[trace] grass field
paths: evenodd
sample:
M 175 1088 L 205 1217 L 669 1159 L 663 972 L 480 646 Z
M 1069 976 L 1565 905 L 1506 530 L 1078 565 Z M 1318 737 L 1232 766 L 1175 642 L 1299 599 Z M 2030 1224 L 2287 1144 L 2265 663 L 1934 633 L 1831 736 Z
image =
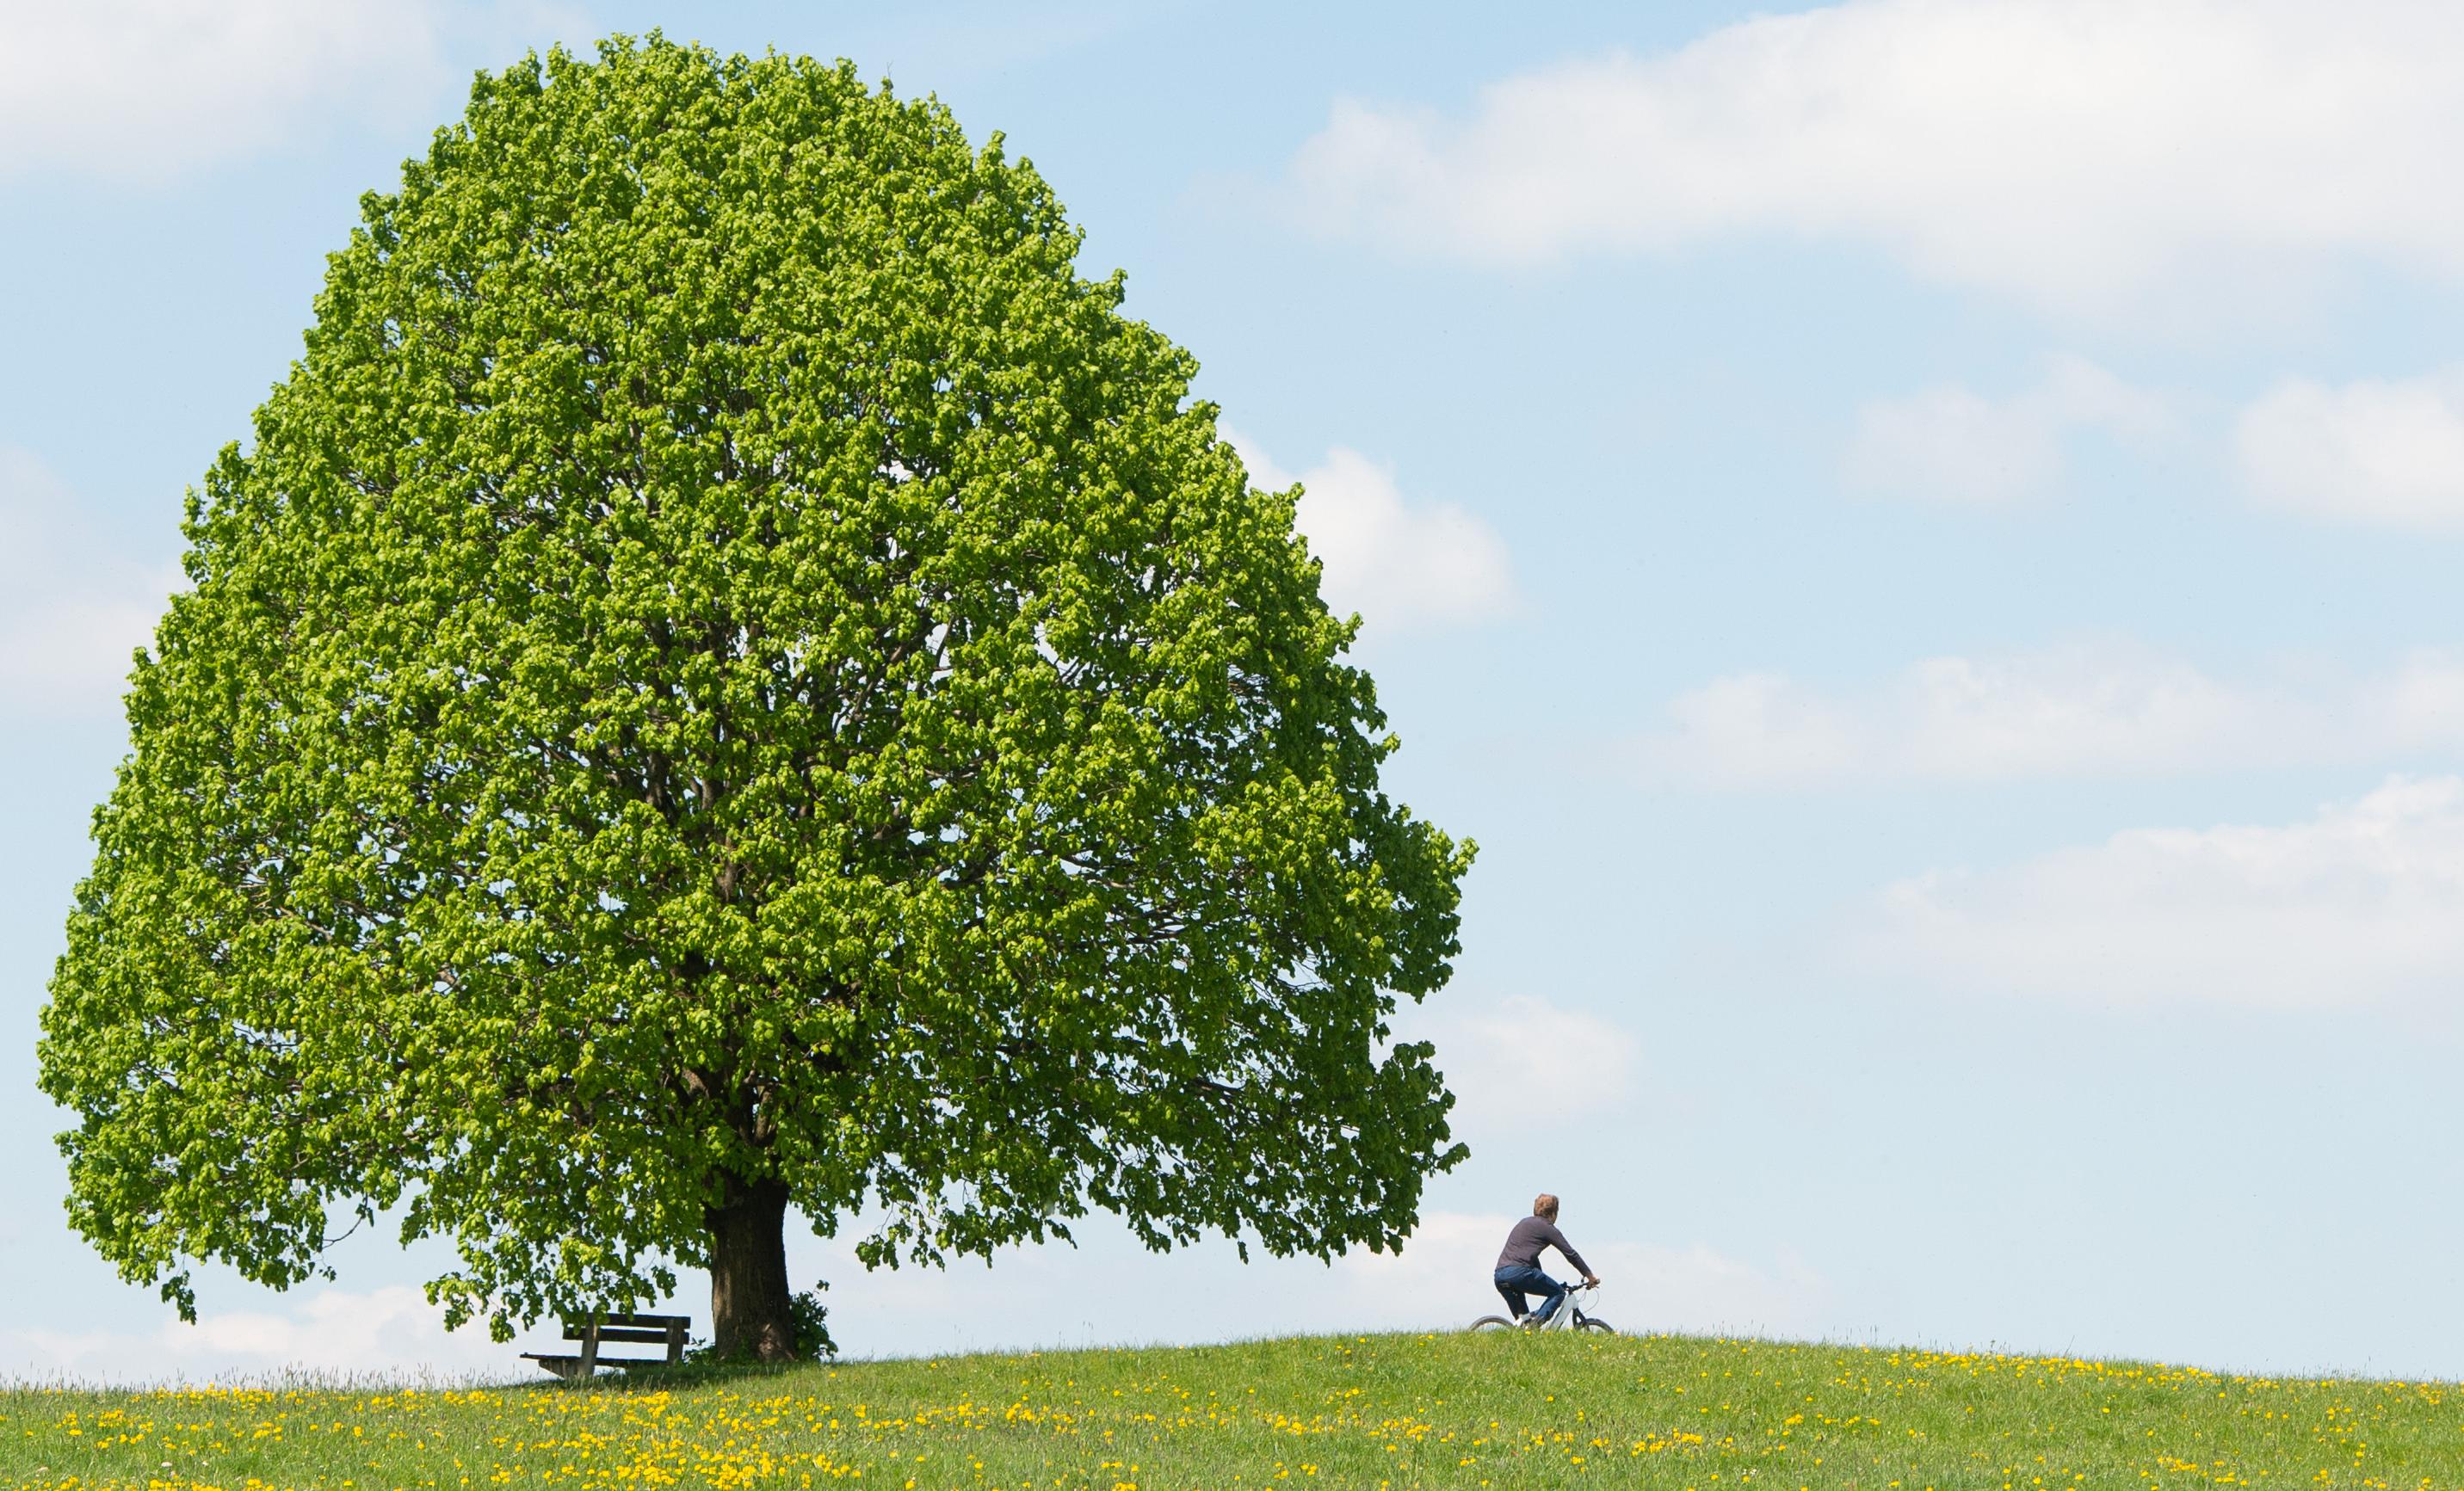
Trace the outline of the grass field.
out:
M 1300 1338 L 1205 1348 L 973 1356 L 657 1381 L 454 1390 L 256 1389 L 118 1392 L 51 1390 L 0 1393 L 0 1483 L 63 1487 L 1253 1487 L 1272 1481 L 1359 1487 L 2008 1488 L 2012 1491 L 2223 1485 L 2464 1488 L 2464 1388 L 2443 1383 L 2249 1378 L 2136 1364 L 1665 1337 L 1602 1339 L 1441 1334 Z

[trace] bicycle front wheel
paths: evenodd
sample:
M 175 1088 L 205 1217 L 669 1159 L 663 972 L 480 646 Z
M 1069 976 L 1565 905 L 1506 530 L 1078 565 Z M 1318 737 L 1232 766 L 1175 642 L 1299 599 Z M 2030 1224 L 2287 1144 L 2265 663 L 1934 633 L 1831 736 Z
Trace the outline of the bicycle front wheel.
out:
M 1604 1321 L 1596 1318 L 1584 1317 L 1576 1322 L 1577 1330 L 1595 1332 L 1610 1335 L 1616 1335 L 1614 1327 Z
M 1480 1317 L 1470 1324 L 1468 1329 L 1475 1332 L 1485 1331 L 1509 1330 L 1517 1327 L 1517 1323 L 1506 1316 L 1491 1314 Z

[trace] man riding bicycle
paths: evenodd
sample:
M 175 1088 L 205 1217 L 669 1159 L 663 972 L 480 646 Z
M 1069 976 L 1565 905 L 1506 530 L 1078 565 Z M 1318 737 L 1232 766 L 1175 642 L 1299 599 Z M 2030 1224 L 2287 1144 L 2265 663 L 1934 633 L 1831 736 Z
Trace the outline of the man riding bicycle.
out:
M 1581 1276 L 1587 1285 L 1597 1286 L 1599 1280 L 1554 1224 L 1559 1212 L 1559 1197 L 1544 1193 L 1535 1197 L 1532 1214 L 1514 1225 L 1497 1261 L 1493 1281 L 1517 1322 L 1525 1322 L 1528 1295 L 1543 1295 L 1545 1300 L 1529 1324 L 1546 1324 L 1563 1302 L 1569 1286 L 1554 1280 L 1537 1265 L 1542 1250 L 1553 1246 Z

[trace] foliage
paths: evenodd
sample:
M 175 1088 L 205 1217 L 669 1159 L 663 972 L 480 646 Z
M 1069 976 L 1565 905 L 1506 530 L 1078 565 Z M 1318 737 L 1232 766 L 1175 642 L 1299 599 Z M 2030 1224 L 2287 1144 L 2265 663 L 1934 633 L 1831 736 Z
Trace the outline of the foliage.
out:
M 1700 1339 L 1448 1335 L 1302 1338 L 1210 1348 L 1024 1354 L 775 1370 L 682 1388 L 672 1379 L 536 1390 L 0 1394 L 0 1480 L 86 1488 L 307 1483 L 453 1484 L 452 1478 L 597 1486 L 649 1484 L 1081 1487 L 1302 1484 L 1334 1487 L 1807 1487 L 2211 1488 L 2218 1484 L 2464 1488 L 2453 1383 L 2247 1377 L 2122 1362 Z
M 885 1218 L 859 1245 L 869 1265 L 985 1253 L 1108 1208 L 1157 1248 L 1221 1230 L 1282 1254 L 1392 1246 L 1412 1227 L 1424 1176 L 1459 1158 L 1426 1045 L 1389 1042 L 1388 1014 L 1446 979 L 1468 851 L 1386 798 L 1377 776 L 1394 741 L 1291 522 L 1298 492 L 1256 492 L 1191 386 L 1191 356 L 1121 311 L 1123 281 L 1078 276 L 1079 234 L 1029 164 L 970 145 L 947 111 L 802 58 L 721 56 L 650 37 L 480 77 L 468 107 L 334 253 L 301 358 L 187 501 L 188 576 L 128 690 L 132 751 L 105 805 L 43 1018 L 41 1085 L 77 1119 L 65 1136 L 73 1223 L 121 1271 L 192 1310 L 191 1260 L 280 1286 L 319 1273 L 332 1217 L 395 1214 L 404 1239 L 448 1238 L 461 1261 L 429 1287 L 456 1322 L 627 1308 L 669 1291 L 671 1262 L 709 1264 L 717 1217 L 783 1196 L 825 1233 L 862 1207 Z
M 826 1320 L 828 1310 L 819 1295 L 828 1287 L 825 1281 L 812 1290 L 799 1292 L 791 1298 L 790 1309 L 793 1326 L 794 1354 L 797 1360 L 825 1360 L 838 1356 L 838 1348 L 827 1328 Z

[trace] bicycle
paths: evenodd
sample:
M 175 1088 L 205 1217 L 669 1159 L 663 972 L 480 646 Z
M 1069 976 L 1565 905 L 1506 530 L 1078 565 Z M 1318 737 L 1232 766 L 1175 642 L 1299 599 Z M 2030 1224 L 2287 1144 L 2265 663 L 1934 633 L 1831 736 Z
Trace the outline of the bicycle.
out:
M 1511 1329 L 1541 1331 L 1558 1329 L 1616 1334 L 1615 1328 L 1602 1319 L 1585 1314 L 1577 1303 L 1581 1298 L 1592 1293 L 1597 1285 L 1571 1284 L 1557 1310 L 1546 1320 L 1534 1325 L 1528 1320 L 1519 1322 L 1504 1315 L 1490 1314 L 1479 1317 L 1467 1327 L 1474 1332 Z

